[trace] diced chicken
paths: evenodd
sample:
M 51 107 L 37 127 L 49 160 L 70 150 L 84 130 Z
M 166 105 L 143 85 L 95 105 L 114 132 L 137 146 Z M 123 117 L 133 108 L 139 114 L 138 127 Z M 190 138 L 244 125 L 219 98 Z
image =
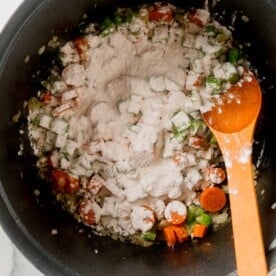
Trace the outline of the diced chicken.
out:
M 116 198 L 114 197 L 105 197 L 103 202 L 102 211 L 102 215 L 107 216 L 113 216 L 115 217 L 114 211 L 115 213 L 115 208 Z
M 65 102 L 73 99 L 77 97 L 78 97 L 78 92 L 75 90 L 74 89 L 67 91 L 63 92 L 62 97 L 62 102 Z
M 185 180 L 188 180 L 189 184 L 190 189 L 191 188 L 193 187 L 203 178 L 198 169 L 194 167 L 190 167 L 185 170 L 186 177 Z
M 219 79 L 223 79 L 228 80 L 231 76 L 233 74 L 237 73 L 237 70 L 234 65 L 233 65 L 229 62 L 227 62 L 223 64 L 218 64 L 214 67 L 213 72 L 215 77 Z
M 179 128 L 184 129 L 188 128 L 190 125 L 191 120 L 190 119 L 188 115 L 183 111 L 182 110 L 178 112 L 172 117 L 172 119 L 171 120 L 174 125 L 175 126 Z
M 58 106 L 54 109 L 53 109 L 52 113 L 54 117 L 55 115 L 55 117 L 63 113 L 68 110 L 69 110 L 73 107 L 73 103 L 70 101 L 68 102 L 67 102 L 63 104 Z
M 79 55 L 73 44 L 73 42 L 69 41 L 71 42 L 67 42 L 62 48 L 61 46 L 60 53 L 60 58 L 64 66 L 65 65 L 72 63 L 75 63 L 79 61 L 80 59 Z
M 165 82 L 165 80 L 163 76 L 152 76 L 151 78 L 150 76 L 149 83 L 150 87 L 153 91 L 157 92 L 161 92 L 165 91 L 166 87 Z
M 182 192 L 181 188 L 177 186 L 176 187 L 172 187 L 168 192 L 168 197 L 171 199 L 176 199 L 181 196 Z
M 192 48 L 194 45 L 195 39 L 195 35 L 187 33 L 187 35 L 186 33 L 184 37 L 183 44 L 181 44 L 185 47 Z
M 111 178 L 109 178 L 109 180 L 108 178 L 106 182 L 105 180 L 104 186 L 114 195 L 120 198 L 124 198 L 125 197 L 124 193 L 116 184 L 115 180 L 114 180 Z
M 58 134 L 56 139 L 55 146 L 57 148 L 61 148 L 65 146 L 67 141 L 68 137 L 67 133 L 62 133 L 64 134 Z
M 105 184 L 105 180 L 101 177 L 98 175 L 94 175 L 90 180 L 86 187 L 86 188 L 91 194 L 96 195 L 104 185 Z
M 125 191 L 124 191 L 128 201 L 130 202 L 134 202 L 138 200 L 139 199 L 145 198 L 147 195 L 147 193 L 143 190 L 141 186 L 137 185 L 133 186 L 132 186 L 125 189 Z
M 173 159 L 175 163 L 179 166 L 184 169 L 185 168 L 193 166 L 197 164 L 196 156 L 192 153 L 188 152 L 181 152 L 176 154 Z
M 63 70 L 62 75 L 64 82 L 68 85 L 74 86 L 76 87 L 83 86 L 86 82 L 86 72 L 83 66 L 84 65 L 74 64 L 70 64 Z
M 163 158 L 169 158 L 173 156 L 174 156 L 174 152 L 177 151 L 181 150 L 183 146 L 182 143 L 183 142 L 179 139 L 174 139 L 172 135 L 170 133 L 166 133 L 165 136 L 165 140 L 163 152 Z
M 153 39 L 152 37 L 153 42 L 166 42 L 167 39 L 168 41 L 169 32 L 168 25 L 158 25 L 154 30 L 154 34 Z
M 169 91 L 181 91 L 181 87 L 176 83 L 173 81 L 167 78 L 165 78 L 165 89 Z
M 149 208 L 148 207 L 140 206 L 134 206 L 132 209 L 131 215 L 130 216 L 130 220 L 134 228 L 134 229 L 139 230 L 143 232 L 145 232 L 151 229 L 153 226 L 155 222 L 154 212 Z
M 76 149 L 78 148 L 78 144 L 75 141 L 71 140 L 67 140 L 67 142 L 64 150 L 67 154 L 71 156 L 72 155 L 74 154 Z
M 191 90 L 197 89 L 201 84 L 201 74 L 197 73 L 193 71 L 189 71 L 186 81 L 186 87 L 185 85 L 186 90 L 190 91 Z
M 50 129 L 51 121 L 52 123 L 53 118 L 47 115 L 43 114 L 40 117 L 39 126 L 44 127 L 42 128 Z
M 68 129 L 68 122 L 65 121 L 61 119 L 54 119 L 51 124 L 51 130 L 57 134 L 64 134 Z

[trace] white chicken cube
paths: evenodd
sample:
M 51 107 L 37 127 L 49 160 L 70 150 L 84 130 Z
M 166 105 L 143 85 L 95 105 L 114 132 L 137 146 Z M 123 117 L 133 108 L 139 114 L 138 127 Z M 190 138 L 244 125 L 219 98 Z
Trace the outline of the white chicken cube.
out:
M 53 120 L 51 124 L 50 129 L 57 134 L 64 134 L 68 129 L 68 123 L 65 121 L 61 119 L 57 119 Z
M 165 80 L 163 76 L 152 76 L 151 78 L 150 76 L 149 82 L 150 88 L 155 92 L 161 92 L 165 91 L 166 87 L 165 82 Z
M 71 85 L 77 87 L 84 85 L 86 82 L 86 73 L 83 65 L 78 64 L 74 63 L 75 64 L 70 64 L 63 70 L 62 75 L 64 81 L 67 85 Z
M 78 97 L 78 94 L 76 90 L 73 89 L 65 92 L 63 92 L 62 97 L 62 102 L 65 102 L 75 98 Z
M 47 115 L 44 114 L 40 116 L 39 126 L 43 127 L 44 128 L 49 129 L 50 127 L 51 122 L 53 119 L 53 118 Z
M 185 34 L 184 39 L 182 44 L 184 47 L 191 48 L 194 46 L 195 39 L 195 35 L 191 34 L 187 34 L 189 33 Z
M 132 186 L 125 189 L 125 191 L 124 191 L 128 201 L 131 202 L 133 202 L 139 199 L 145 198 L 147 195 L 147 193 L 143 190 L 141 186 L 137 185 L 133 186 Z
M 116 200 L 115 197 L 105 197 L 103 202 L 102 211 L 102 215 L 111 216 L 113 216 L 114 217 L 116 212 L 115 207 Z
M 180 91 L 181 89 L 181 88 L 178 84 L 171 80 L 167 78 L 165 78 L 165 89 L 169 91 Z
M 193 71 L 190 71 L 188 74 L 186 81 L 186 90 L 190 91 L 196 89 L 200 84 L 201 79 L 201 75 L 200 74 Z
M 188 115 L 182 110 L 178 112 L 171 118 L 172 123 L 178 128 L 185 129 L 187 129 L 190 125 L 190 123 L 191 121 Z
M 68 140 L 66 145 L 65 148 L 65 153 L 66 151 L 69 155 L 73 155 L 75 151 L 78 147 L 78 145 L 75 141 L 71 140 Z
M 105 180 L 101 177 L 98 175 L 94 175 L 91 179 L 87 185 L 87 189 L 94 195 L 96 195 L 100 190 L 103 186 L 105 182 Z
M 66 134 L 61 134 L 57 135 L 56 142 L 55 141 L 55 146 L 56 148 L 60 148 L 65 147 L 65 146 L 67 142 L 68 135 L 65 133 Z
M 169 32 L 168 25 L 158 25 L 154 30 L 154 35 L 152 39 L 153 42 L 166 42 L 168 40 Z
M 80 59 L 79 55 L 73 44 L 73 42 L 69 41 L 71 42 L 67 42 L 62 48 L 61 46 L 60 53 L 60 58 L 64 66 L 68 65 L 66 64 L 78 62 Z

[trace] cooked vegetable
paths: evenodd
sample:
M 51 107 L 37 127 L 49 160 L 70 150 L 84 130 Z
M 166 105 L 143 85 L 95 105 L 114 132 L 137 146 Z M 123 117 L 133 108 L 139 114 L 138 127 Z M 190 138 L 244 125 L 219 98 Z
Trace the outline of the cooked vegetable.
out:
M 210 216 L 205 213 L 202 214 L 196 217 L 195 221 L 199 223 L 200 224 L 202 224 L 208 226 L 212 224 L 212 220 L 211 216 Z
M 200 203 L 203 208 L 207 211 L 212 212 L 217 212 L 223 209 L 226 203 L 226 196 L 223 190 L 217 187 L 208 187 L 201 193 L 200 198 Z
M 192 235 L 195 238 L 202 238 L 206 236 L 208 230 L 208 226 L 207 226 L 203 224 L 195 224 L 193 228 Z
M 144 232 L 142 235 L 143 238 L 150 241 L 154 241 L 155 240 L 157 235 L 156 236 L 156 232 L 150 231 L 146 231 L 148 232 Z
M 90 24 L 75 37 L 55 50 L 61 61 L 61 66 L 48 68 L 38 82 L 47 88 L 29 101 L 28 127 L 31 144 L 37 157 L 41 176 L 51 183 L 54 195 L 67 211 L 98 234 L 146 246 L 154 244 L 165 239 L 169 247 L 183 242 L 192 237 L 203 237 L 209 225 L 213 230 L 217 225 L 211 213 L 220 211 L 225 206 L 226 196 L 222 190 L 211 186 L 225 184 L 226 174 L 221 163 L 222 157 L 218 144 L 203 120 L 202 114 L 211 109 L 213 100 L 221 95 L 246 72 L 249 63 L 242 59 L 241 51 L 234 49 L 231 32 L 213 19 L 206 9 L 193 9 L 188 12 L 166 3 L 160 2 L 135 8 L 119 8 L 115 14 L 105 17 L 101 24 L 95 22 Z M 225 208 L 224 213 L 230 212 Z
M 189 235 L 187 230 L 182 226 L 171 225 L 166 227 L 163 230 L 164 236 L 168 246 L 173 246 L 177 243 L 181 243 L 189 239 Z
M 240 58 L 241 59 L 243 56 L 243 54 L 241 50 L 233 48 L 234 49 L 229 49 L 228 53 L 227 54 L 227 60 L 233 64 L 236 65 Z

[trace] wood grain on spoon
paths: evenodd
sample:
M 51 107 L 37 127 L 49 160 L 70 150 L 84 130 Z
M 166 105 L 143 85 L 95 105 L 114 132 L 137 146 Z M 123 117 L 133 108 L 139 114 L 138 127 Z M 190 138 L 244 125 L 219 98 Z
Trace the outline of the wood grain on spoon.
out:
M 239 276 L 260 276 L 267 275 L 267 268 L 259 216 L 258 207 L 254 185 L 254 179 L 251 160 L 253 135 L 256 121 L 261 107 L 261 91 L 258 83 L 255 77 L 251 73 L 247 73 L 243 81 L 233 86 L 224 94 L 219 98 L 215 100 L 213 109 L 203 115 L 205 121 L 212 131 L 217 140 L 223 155 L 226 166 L 227 173 L 234 240 L 237 268 Z

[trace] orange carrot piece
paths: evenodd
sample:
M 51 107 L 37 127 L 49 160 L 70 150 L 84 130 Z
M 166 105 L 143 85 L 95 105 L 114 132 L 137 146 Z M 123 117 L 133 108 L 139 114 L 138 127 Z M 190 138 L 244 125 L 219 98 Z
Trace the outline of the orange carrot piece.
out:
M 201 238 L 205 237 L 205 234 L 206 236 L 208 230 L 208 226 L 207 226 L 203 224 L 195 224 L 193 230 L 192 234 L 193 236 L 193 237 L 197 238 Z
M 177 225 L 181 224 L 186 220 L 186 216 L 184 216 L 180 214 L 177 212 L 171 212 L 171 223 L 175 225 Z
M 188 232 L 184 227 L 180 226 L 175 226 L 175 227 L 174 231 L 178 242 L 181 243 L 187 240 L 188 240 L 189 236 L 189 233 Z
M 163 229 L 163 233 L 168 246 L 170 247 L 175 245 L 176 243 L 176 236 L 174 230 L 175 226 L 171 225 L 168 226 Z
M 200 203 L 203 208 L 207 211 L 212 212 L 217 212 L 219 211 L 225 206 L 226 202 L 226 196 L 223 190 L 217 187 L 208 187 L 201 193 L 200 198 Z

